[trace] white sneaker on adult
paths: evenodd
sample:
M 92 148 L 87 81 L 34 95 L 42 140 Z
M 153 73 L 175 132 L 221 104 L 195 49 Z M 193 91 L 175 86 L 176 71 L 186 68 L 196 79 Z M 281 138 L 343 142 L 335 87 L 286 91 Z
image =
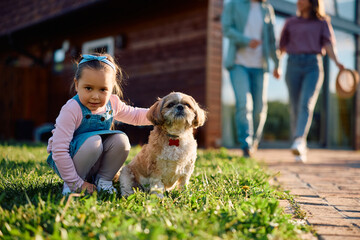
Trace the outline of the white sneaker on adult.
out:
M 257 151 L 258 150 L 259 142 L 258 140 L 254 140 L 253 144 L 251 149 L 253 154 L 255 154 Z
M 66 183 L 64 182 L 62 193 L 62 195 L 68 195 L 68 194 L 72 193 L 72 192 Z
M 302 138 L 296 138 L 293 143 L 291 147 L 292 153 L 297 156 L 301 156 L 306 155 L 307 151 L 306 140 Z
M 116 188 L 113 187 L 111 179 L 109 182 L 109 180 L 105 180 L 101 178 L 99 178 L 96 182 L 97 190 L 98 192 L 103 191 L 105 191 L 109 193 L 109 194 L 116 193 L 117 193 L 117 192 Z
M 295 156 L 295 161 L 301 163 L 305 163 L 307 160 L 307 156 L 305 155 L 297 155 L 299 156 Z

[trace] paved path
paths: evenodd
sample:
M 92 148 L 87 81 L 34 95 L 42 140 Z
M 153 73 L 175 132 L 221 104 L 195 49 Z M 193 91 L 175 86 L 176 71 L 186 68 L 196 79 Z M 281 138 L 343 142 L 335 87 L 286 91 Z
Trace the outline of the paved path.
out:
M 267 164 L 270 170 L 274 172 L 280 172 L 279 176 L 275 177 L 275 181 L 278 181 L 284 189 L 290 190 L 290 193 L 296 196 L 295 200 L 300 206 L 302 210 L 306 211 L 308 223 L 312 225 L 318 234 L 320 239 L 360 239 L 360 152 L 337 150 L 325 150 L 311 149 L 308 154 L 308 162 L 305 164 L 294 162 L 294 158 L 289 150 L 285 149 L 260 149 L 255 156 L 258 160 L 263 161 Z
M 256 153 L 255 158 L 266 163 L 271 171 L 281 173 L 273 179 L 281 184 L 283 188 L 290 191 L 290 193 L 296 196 L 295 200 L 307 214 L 307 222 L 312 225 L 318 235 L 319 239 L 333 240 L 360 239 L 360 152 L 339 150 L 311 149 L 308 154 L 308 161 L 306 164 L 294 162 L 294 158 L 289 150 L 285 149 L 261 149 Z

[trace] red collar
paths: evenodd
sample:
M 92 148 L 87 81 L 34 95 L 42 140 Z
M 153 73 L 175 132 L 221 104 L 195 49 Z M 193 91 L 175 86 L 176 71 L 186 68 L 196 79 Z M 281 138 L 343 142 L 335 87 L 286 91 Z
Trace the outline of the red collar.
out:
M 178 147 L 179 145 L 179 139 L 175 139 L 169 138 L 169 142 L 168 145 L 170 146 L 174 146 Z

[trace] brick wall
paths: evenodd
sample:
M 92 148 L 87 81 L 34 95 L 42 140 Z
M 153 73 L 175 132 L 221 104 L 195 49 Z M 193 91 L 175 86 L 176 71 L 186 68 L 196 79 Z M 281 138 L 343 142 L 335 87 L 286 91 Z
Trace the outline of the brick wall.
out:
M 206 128 L 206 138 L 205 145 L 209 147 L 218 147 L 221 139 L 221 87 L 222 55 L 222 36 L 221 21 L 220 23 L 223 1 L 221 0 L 209 0 L 208 16 L 207 23 L 208 21 L 207 34 L 207 46 L 206 87 L 206 104 L 208 107 L 209 114 L 208 119 L 208 124 Z

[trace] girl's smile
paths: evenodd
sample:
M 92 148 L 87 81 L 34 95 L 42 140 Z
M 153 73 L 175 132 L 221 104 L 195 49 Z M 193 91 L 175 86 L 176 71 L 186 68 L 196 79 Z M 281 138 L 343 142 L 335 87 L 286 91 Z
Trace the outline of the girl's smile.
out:
M 75 88 L 78 94 L 81 103 L 91 111 L 95 111 L 105 106 L 105 105 L 109 100 L 113 90 L 113 86 L 114 72 L 110 71 L 94 70 L 89 68 L 83 70 L 81 77 L 78 82 L 75 78 Z

